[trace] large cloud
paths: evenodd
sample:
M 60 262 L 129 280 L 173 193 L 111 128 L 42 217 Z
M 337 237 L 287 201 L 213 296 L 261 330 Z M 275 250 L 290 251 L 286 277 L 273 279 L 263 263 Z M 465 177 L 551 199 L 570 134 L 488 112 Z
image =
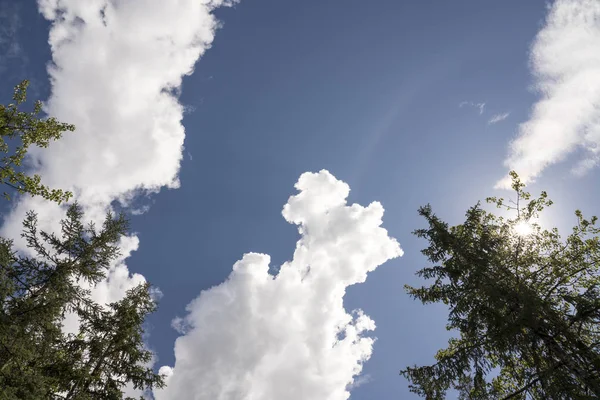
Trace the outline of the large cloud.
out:
M 162 367 L 161 372 L 169 375 L 167 388 L 155 393 L 157 400 L 171 399 L 220 400 L 230 399 L 247 400 L 272 399 L 301 400 L 309 399 L 340 400 L 349 398 L 348 389 L 362 369 L 362 365 L 371 355 L 373 339 L 363 334 L 376 328 L 374 322 L 359 310 L 349 314 L 344 308 L 343 299 L 347 286 L 366 281 L 367 273 L 388 260 L 403 255 L 399 245 L 381 226 L 384 208 L 377 201 L 366 207 L 345 204 L 350 188 L 325 170 L 317 174 L 304 173 L 295 186 L 301 193 L 291 197 L 283 210 L 283 215 L 288 222 L 298 225 L 301 234 L 292 261 L 284 263 L 276 276 L 269 273 L 269 255 L 248 253 L 234 267 L 228 279 L 220 285 L 205 291 L 187 307 L 188 315 L 173 324 L 184 333 L 175 343 L 175 368 Z
M 211 13 L 216 7 L 229 4 L 228 0 L 38 0 L 40 12 L 52 23 L 49 35 L 53 61 L 48 69 L 51 81 L 51 95 L 45 105 L 46 112 L 59 119 L 76 125 L 76 132 L 67 134 L 48 148 L 40 151 L 33 150 L 31 159 L 33 170 L 41 175 L 45 184 L 73 191 L 76 199 L 86 209 L 86 219 L 101 220 L 112 202 L 116 200 L 126 203 L 137 193 L 158 191 L 163 187 L 176 188 L 185 134 L 182 124 L 183 108 L 177 98 L 183 76 L 193 73 L 194 64 L 210 45 L 213 40 L 217 22 Z M 38 212 L 42 228 L 52 231 L 59 229 L 58 223 L 65 210 L 52 203 L 35 198 L 23 197 L 4 221 L 2 235 L 16 238 L 16 246 L 24 246 L 19 237 L 21 222 L 27 210 L 33 209 Z M 144 279 L 141 275 L 131 277 L 124 263 L 120 262 L 110 272 L 109 280 L 96 288 L 95 295 L 100 301 L 115 301 L 129 288 Z M 128 254 L 137 248 L 137 239 L 133 237 L 124 242 L 123 253 Z
M 550 9 L 545 25 L 538 34 L 533 44 L 531 52 L 531 65 L 536 80 L 535 85 L 541 95 L 541 99 L 534 105 L 530 119 L 526 122 L 520 125 L 518 137 L 511 143 L 508 157 L 505 162 L 508 167 L 517 171 L 525 181 L 531 181 L 541 174 L 546 167 L 563 160 L 571 153 L 577 150 L 583 150 L 584 155 L 575 168 L 575 172 L 581 173 L 597 164 L 600 150 L 600 4 L 597 0 L 557 0 Z M 497 183 L 499 187 L 509 186 L 510 180 L 506 178 Z

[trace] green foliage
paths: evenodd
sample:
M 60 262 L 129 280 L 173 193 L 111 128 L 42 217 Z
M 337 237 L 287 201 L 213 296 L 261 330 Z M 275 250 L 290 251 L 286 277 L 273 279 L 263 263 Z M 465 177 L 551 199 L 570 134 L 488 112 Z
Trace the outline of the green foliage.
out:
M 25 219 L 23 235 L 33 256 L 18 255 L 11 250 L 11 241 L 0 240 L 0 400 L 31 399 L 123 399 L 123 387 L 128 384 L 142 390 L 163 385 L 163 379 L 148 367 L 152 354 L 145 349 L 142 338 L 144 318 L 156 308 L 147 284 L 131 289 L 123 299 L 106 307 L 93 302 L 87 288 L 103 279 L 108 268 L 119 255 L 118 242 L 127 230 L 127 222 L 122 216 L 117 218 L 108 213 L 101 230 L 97 230 L 93 224 L 85 226 L 82 222 L 83 212 L 76 203 L 69 208 L 59 236 L 38 230 L 36 213 L 29 213 Z M 75 314 L 80 321 L 78 334 L 63 333 L 62 324 L 67 313 Z
M 430 206 L 423 207 L 418 211 L 428 222 L 429 227 L 415 231 L 416 235 L 427 240 L 430 245 L 422 251 L 433 265 L 419 270 L 418 275 L 434 282 L 428 286 L 407 288 L 409 295 L 426 303 L 441 302 L 449 307 L 448 329 L 459 335 L 450 340 L 447 348 L 437 352 L 435 365 L 408 367 L 400 373 L 411 382 L 411 391 L 429 399 L 445 399 L 448 389 L 458 390 L 461 399 L 600 399 L 600 280 L 599 276 L 600 242 L 596 216 L 586 220 L 580 211 L 576 211 L 577 224 L 566 239 L 561 238 L 557 229 L 544 230 L 536 221 L 543 209 L 552 204 L 545 192 L 533 200 L 513 171 L 513 185 L 517 198 L 516 202 L 506 202 L 502 199 L 488 198 L 488 202 L 516 214 L 512 219 L 500 217 L 484 210 L 479 203 L 467 211 L 465 223 L 451 227 L 434 214 Z M 523 223 L 531 224 L 531 234 L 519 235 L 516 228 Z
M 13 98 L 14 103 L 7 105 L 0 105 L 0 151 L 6 155 L 0 159 L 0 183 L 5 184 L 21 193 L 28 193 L 34 196 L 39 195 L 46 199 L 60 203 L 67 200 L 73 195 L 69 192 L 65 192 L 59 189 L 51 189 L 41 183 L 40 175 L 26 175 L 22 170 L 22 164 L 30 146 L 34 145 L 44 148 L 48 147 L 50 141 L 59 139 L 63 132 L 75 130 L 73 125 L 62 123 L 53 118 L 41 118 L 42 105 L 40 101 L 36 101 L 33 112 L 23 112 L 18 109 L 26 100 L 26 92 L 29 82 L 25 80 L 15 87 Z M 4 196 L 9 199 L 9 194 L 5 192 Z M 12 144 L 16 144 L 16 148 L 11 148 Z

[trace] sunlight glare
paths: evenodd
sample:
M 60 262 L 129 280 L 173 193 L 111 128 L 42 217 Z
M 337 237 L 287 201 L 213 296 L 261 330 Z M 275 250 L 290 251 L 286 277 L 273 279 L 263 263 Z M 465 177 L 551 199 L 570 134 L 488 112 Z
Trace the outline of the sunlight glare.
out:
M 514 227 L 515 233 L 520 236 L 526 236 L 530 235 L 533 231 L 533 227 L 528 222 L 524 221 L 519 221 Z

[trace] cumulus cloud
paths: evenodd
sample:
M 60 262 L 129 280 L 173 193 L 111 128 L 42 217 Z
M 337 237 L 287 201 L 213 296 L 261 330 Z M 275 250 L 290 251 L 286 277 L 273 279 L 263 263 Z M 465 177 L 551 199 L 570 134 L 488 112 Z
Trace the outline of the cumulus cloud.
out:
M 529 120 L 520 125 L 518 135 L 511 143 L 505 165 L 509 168 L 517 171 L 524 181 L 531 181 L 538 177 L 546 167 L 564 160 L 569 154 L 581 149 L 585 155 L 574 170 L 581 173 L 597 164 L 600 151 L 600 2 L 593 0 L 557 0 L 551 7 L 544 26 L 537 35 L 532 46 L 530 56 L 531 66 L 535 79 L 535 86 L 541 98 L 533 107 Z M 511 179 L 505 178 L 497 183 L 497 187 L 508 187 Z
M 459 104 L 459 108 L 468 107 L 470 107 L 478 109 L 480 115 L 482 115 L 483 114 L 485 109 L 486 103 L 482 102 L 483 103 L 478 103 L 471 101 L 464 101 L 460 103 Z
M 281 213 L 288 222 L 297 225 L 300 235 L 292 260 L 283 264 L 276 276 L 269 273 L 270 257 L 264 254 L 248 253 L 234 267 L 226 282 L 203 292 L 187 306 L 187 316 L 175 320 L 173 324 L 182 334 L 175 343 L 175 367 L 162 367 L 159 371 L 167 376 L 167 388 L 155 392 L 156 399 L 237 400 L 279 399 L 294 400 L 317 399 L 339 400 L 349 398 L 349 388 L 366 382 L 359 378 L 363 363 L 370 358 L 374 339 L 365 334 L 375 329 L 375 323 L 359 309 L 350 313 L 344 309 L 343 298 L 347 287 L 365 281 L 368 273 L 388 260 L 403 255 L 400 246 L 381 226 L 384 209 L 379 202 L 374 202 L 366 207 L 345 203 L 350 187 L 326 171 L 302 174 L 295 186 L 299 193 L 289 198 Z
M 504 113 L 502 113 L 496 114 L 491 117 L 488 122 L 489 125 L 495 124 L 502 121 L 506 119 L 510 116 L 510 113 L 508 112 Z
M 175 2 L 156 0 L 89 0 L 38 0 L 39 11 L 51 22 L 49 41 L 52 53 L 52 62 L 48 69 L 51 83 L 51 95 L 45 104 L 45 112 L 63 121 L 75 124 L 77 132 L 69 133 L 46 149 L 32 151 L 29 160 L 32 171 L 40 174 L 47 185 L 74 191 L 76 200 L 84 207 L 88 219 L 100 221 L 115 200 L 126 206 L 139 194 L 177 187 L 185 133 L 181 123 L 184 110 L 177 97 L 183 76 L 191 74 L 198 58 L 209 48 L 218 23 L 211 12 L 218 6 L 231 4 L 226 0 L 182 0 Z M 38 211 L 41 228 L 51 231 L 58 230 L 58 222 L 64 215 L 64 209 L 50 202 L 24 196 L 4 221 L 1 235 L 15 238 L 17 246 L 24 247 L 19 235 L 25 212 L 32 209 Z M 143 277 L 130 275 L 122 261 L 111 270 L 107 281 L 94 289 L 95 296 L 105 301 L 115 301 Z M 128 255 L 133 244 L 137 239 L 133 236 L 123 250 Z
M 53 23 L 49 40 L 53 56 L 53 64 L 49 69 L 52 86 L 52 94 L 46 105 L 47 113 L 76 125 L 77 133 L 68 135 L 49 149 L 35 154 L 36 160 L 40 162 L 44 178 L 50 185 L 71 187 L 77 191 L 79 201 L 89 204 L 106 204 L 135 190 L 156 191 L 163 187 L 176 188 L 179 184 L 177 176 L 182 155 L 184 129 L 181 123 L 184 109 L 175 95 L 180 89 L 183 76 L 192 73 L 194 64 L 212 42 L 217 22 L 210 12 L 224 1 L 203 1 L 189 0 L 173 2 L 154 0 L 115 1 L 39 0 L 40 12 Z

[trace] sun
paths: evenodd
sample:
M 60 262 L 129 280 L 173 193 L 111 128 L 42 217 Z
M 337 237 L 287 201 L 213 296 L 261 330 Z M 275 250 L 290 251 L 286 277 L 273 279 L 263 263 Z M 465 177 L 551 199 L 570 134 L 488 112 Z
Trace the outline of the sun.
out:
M 513 228 L 515 232 L 518 236 L 527 236 L 533 233 L 533 228 L 530 223 L 529 223 L 525 221 L 520 221 Z

